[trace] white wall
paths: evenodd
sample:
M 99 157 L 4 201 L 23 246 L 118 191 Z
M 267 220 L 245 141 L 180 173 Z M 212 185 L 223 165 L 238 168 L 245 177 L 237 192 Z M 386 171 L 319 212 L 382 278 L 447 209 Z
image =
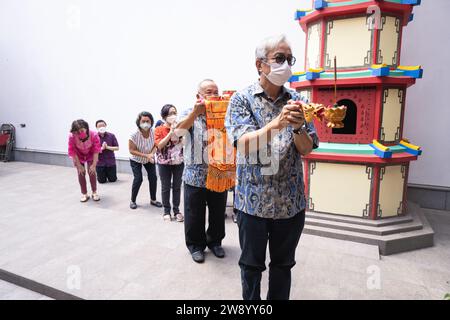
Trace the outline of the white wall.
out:
M 409 181 L 412 183 L 450 187 L 450 105 L 448 96 L 450 89 L 450 31 L 449 27 L 450 1 L 446 0 L 422 0 L 422 5 L 414 9 L 415 17 L 413 22 L 409 24 L 405 31 L 401 61 L 405 65 L 422 65 L 424 69 L 424 78 L 417 81 L 416 85 L 410 88 L 407 93 L 407 105 L 405 121 L 405 137 L 409 138 L 413 143 L 423 147 L 424 155 L 417 161 L 412 163 Z
M 129 133 L 135 129 L 134 120 L 139 111 L 148 110 L 158 118 L 160 109 L 165 103 L 173 103 L 180 109 L 193 104 L 197 83 L 204 78 L 214 78 L 222 89 L 239 89 L 257 79 L 254 64 L 254 48 L 257 42 L 268 35 L 285 33 L 291 41 L 294 53 L 299 59 L 297 70 L 303 70 L 304 33 L 293 18 L 296 8 L 310 8 L 311 0 L 246 1 L 228 0 L 173 0 L 169 1 L 119 0 L 0 0 L 0 122 L 12 122 L 18 129 L 17 147 L 64 152 L 70 123 L 73 119 L 84 118 L 92 124 L 100 117 L 106 120 L 122 146 L 119 156 L 127 157 L 126 145 Z M 402 64 L 423 64 L 426 76 L 409 90 L 407 99 L 406 136 L 424 148 L 424 156 L 413 165 L 410 179 L 411 183 L 450 186 L 450 128 L 445 124 L 450 115 L 443 93 L 450 88 L 449 78 L 444 77 L 450 70 L 446 60 L 450 48 L 449 31 L 444 22 L 450 8 L 450 1 L 445 0 L 425 1 L 415 9 L 415 21 L 406 28 L 402 57 Z M 19 123 L 25 123 L 27 128 L 20 128 Z
M 140 111 L 149 110 L 158 120 L 162 105 L 171 103 L 182 109 L 194 103 L 198 83 L 205 78 L 215 79 L 221 90 L 242 88 L 257 79 L 254 63 L 254 47 L 261 39 L 272 34 L 285 33 L 291 40 L 295 52 L 302 60 L 304 51 L 304 35 L 294 18 L 295 8 L 310 5 L 310 0 L 292 1 L 182 0 L 161 1 L 133 0 L 0 0 L 0 122 L 12 122 L 17 128 L 17 147 L 44 150 L 65 151 L 68 131 L 72 119 L 83 118 L 93 125 L 98 118 L 106 119 L 112 132 L 116 133 L 122 146 L 119 156 L 128 156 L 126 147 L 129 135 L 135 128 L 135 118 Z M 19 129 L 19 123 L 26 123 L 27 128 Z

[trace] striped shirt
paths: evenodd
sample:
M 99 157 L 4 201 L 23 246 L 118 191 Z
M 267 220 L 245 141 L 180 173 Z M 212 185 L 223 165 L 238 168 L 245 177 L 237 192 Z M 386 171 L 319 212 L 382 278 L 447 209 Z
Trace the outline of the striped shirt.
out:
M 144 154 L 150 154 L 154 146 L 154 135 L 152 127 L 149 132 L 149 137 L 145 138 L 142 134 L 140 130 L 137 131 L 130 136 L 130 140 L 136 145 L 138 151 Z M 133 155 L 131 155 L 130 159 L 136 162 L 140 163 L 145 164 L 149 162 L 149 159 L 145 157 L 141 157 Z

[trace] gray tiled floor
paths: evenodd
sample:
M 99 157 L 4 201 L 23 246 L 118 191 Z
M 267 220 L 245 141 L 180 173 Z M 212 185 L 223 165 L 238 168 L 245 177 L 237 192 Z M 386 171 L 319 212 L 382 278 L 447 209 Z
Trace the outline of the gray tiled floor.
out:
M 4 281 L 0 280 L 0 299 L 5 300 L 52 300 L 45 296 L 26 289 L 20 287 Z
M 238 264 L 239 250 L 236 225 L 227 219 L 227 236 L 223 242 L 228 256 L 221 261 L 208 252 L 206 264 L 200 265 L 193 263 L 184 245 L 183 225 L 175 222 L 163 222 L 160 210 L 149 206 L 148 185 L 144 183 L 138 199 L 139 209 L 133 212 L 128 208 L 131 179 L 129 175 L 119 175 L 120 182 L 99 186 L 102 199 L 99 203 L 80 203 L 75 169 L 70 168 L 14 162 L 0 164 L 0 268 L 87 299 L 240 299 L 241 293 Z M 292 299 L 442 299 L 450 289 L 450 214 L 426 209 L 426 214 L 436 232 L 436 247 L 380 258 L 376 247 L 350 242 L 303 235 L 297 253 L 297 265 L 293 270 Z M 0 299 L 40 299 L 45 297 L 0 281 Z M 267 271 L 263 278 L 263 293 L 267 287 Z

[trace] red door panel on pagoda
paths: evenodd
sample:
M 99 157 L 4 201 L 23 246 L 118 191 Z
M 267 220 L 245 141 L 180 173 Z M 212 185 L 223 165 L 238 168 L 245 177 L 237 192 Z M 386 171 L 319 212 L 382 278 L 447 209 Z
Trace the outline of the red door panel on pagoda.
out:
M 360 87 L 358 88 L 344 88 L 338 89 L 337 96 L 338 104 L 347 106 L 347 115 L 344 123 L 346 128 L 342 129 L 334 129 L 328 128 L 325 121 L 321 122 L 315 121 L 315 125 L 321 142 L 338 143 L 351 143 L 368 144 L 372 143 L 375 122 L 376 97 L 377 91 L 375 87 Z M 335 102 L 335 97 L 334 88 L 320 88 L 314 90 L 314 102 L 332 106 Z

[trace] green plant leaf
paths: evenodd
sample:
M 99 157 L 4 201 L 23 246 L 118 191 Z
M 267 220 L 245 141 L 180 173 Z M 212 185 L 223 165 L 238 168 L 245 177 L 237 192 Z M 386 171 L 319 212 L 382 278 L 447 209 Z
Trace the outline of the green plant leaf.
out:
M 450 293 L 447 293 L 444 298 L 444 300 L 450 300 Z

